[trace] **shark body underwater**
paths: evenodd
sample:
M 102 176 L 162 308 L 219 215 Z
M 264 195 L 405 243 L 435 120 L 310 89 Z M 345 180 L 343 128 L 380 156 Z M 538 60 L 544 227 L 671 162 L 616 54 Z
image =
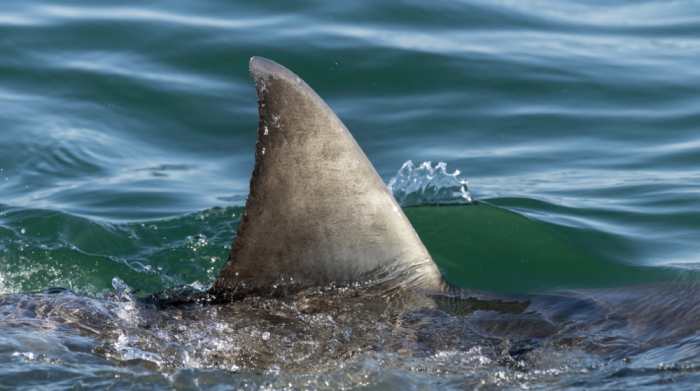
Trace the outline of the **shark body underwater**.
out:
M 41 293 L 0 295 L 0 323 L 14 325 L 23 333 L 42 335 L 56 329 L 64 336 L 78 335 L 89 342 L 77 343 L 65 336 L 67 349 L 113 361 L 160 368 L 215 368 L 237 371 L 308 374 L 339 387 L 367 384 L 368 371 L 378 377 L 384 367 L 414 373 L 470 375 L 458 381 L 460 386 L 481 385 L 486 378 L 503 385 L 502 368 L 508 369 L 515 384 L 527 374 L 530 379 L 552 377 L 564 370 L 590 370 L 588 356 L 608 360 L 637 355 L 693 335 L 700 320 L 700 312 L 692 299 L 698 284 L 683 285 L 684 297 L 679 297 L 679 286 L 663 285 L 632 288 L 570 291 L 535 295 L 499 295 L 450 287 L 401 209 L 353 137 L 332 110 L 300 77 L 273 61 L 255 57 L 249 61 L 258 96 L 259 121 L 250 193 L 227 264 L 209 290 L 175 289 L 139 299 L 124 288 L 107 298 L 88 297 L 58 288 Z M 339 368 L 354 368 L 359 377 L 337 375 Z M 368 361 L 380 369 L 367 369 Z

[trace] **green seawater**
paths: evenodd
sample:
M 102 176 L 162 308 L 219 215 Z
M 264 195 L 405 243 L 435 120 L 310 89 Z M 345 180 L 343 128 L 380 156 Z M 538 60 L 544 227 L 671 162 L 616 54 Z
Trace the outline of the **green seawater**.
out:
M 0 10 L 0 298 L 27 294 L 55 287 L 67 288 L 81 296 L 101 300 L 115 292 L 115 277 L 140 297 L 184 284 L 206 288 L 224 265 L 243 210 L 253 163 L 257 109 L 254 87 L 248 75 L 248 60 L 252 55 L 268 57 L 296 71 L 339 115 L 387 183 L 407 160 L 442 162 L 468 180 L 473 204 L 407 206 L 404 210 L 449 282 L 470 292 L 509 298 L 577 292 L 648 292 L 649 298 L 661 297 L 658 307 L 640 307 L 638 313 L 676 313 L 684 331 L 698 327 L 695 290 L 700 249 L 700 6 L 696 0 L 603 2 L 595 0 L 456 1 L 246 2 L 155 1 L 147 3 L 9 0 Z M 693 388 L 700 365 L 700 343 L 694 331 L 671 333 L 665 322 L 651 322 L 643 334 L 669 337 L 662 344 L 641 342 L 638 323 L 628 320 L 623 332 L 587 312 L 599 329 L 581 330 L 579 337 L 601 341 L 593 362 L 568 373 L 563 359 L 537 373 L 503 365 L 475 374 L 458 367 L 433 367 L 429 358 L 414 365 L 433 370 L 385 369 L 382 359 L 358 360 L 345 371 L 312 384 L 304 377 L 269 370 L 247 374 L 185 362 L 177 370 L 130 363 L 80 348 L 67 331 L 24 339 L 22 326 L 0 300 L 0 388 L 146 388 L 144 381 L 161 388 L 329 388 L 365 386 L 378 389 L 547 388 Z M 344 381 L 364 371 L 377 375 L 363 380 Z M 571 333 L 571 324 L 563 321 L 559 334 Z M 600 334 L 623 340 L 605 345 Z M 65 350 L 41 350 L 45 346 L 65 346 Z

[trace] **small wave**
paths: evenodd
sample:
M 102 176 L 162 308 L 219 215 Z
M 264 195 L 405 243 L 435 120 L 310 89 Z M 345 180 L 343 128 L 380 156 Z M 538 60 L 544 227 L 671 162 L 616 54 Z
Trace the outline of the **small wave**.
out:
M 458 170 L 449 173 L 445 162 L 439 162 L 433 166 L 430 161 L 423 162 L 417 166 L 410 160 L 405 162 L 394 177 L 389 180 L 388 188 L 402 207 L 431 204 L 455 204 L 472 203 L 472 198 L 468 190 L 468 181 L 460 175 L 462 173 Z
M 163 23 L 186 26 L 192 28 L 227 29 L 236 30 L 269 25 L 277 22 L 277 18 L 258 17 L 245 19 L 241 18 L 236 19 L 169 12 L 161 10 L 132 7 L 90 7 L 82 6 L 78 7 L 49 5 L 35 7 L 37 15 L 62 20 L 69 20 L 73 19 L 84 20 L 140 21 L 152 23 Z M 11 20 L 16 21 L 17 17 Z

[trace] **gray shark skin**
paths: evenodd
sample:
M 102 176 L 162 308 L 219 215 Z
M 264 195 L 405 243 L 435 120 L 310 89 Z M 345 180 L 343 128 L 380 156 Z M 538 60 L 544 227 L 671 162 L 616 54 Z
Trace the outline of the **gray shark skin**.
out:
M 286 68 L 270 60 L 254 56 L 250 61 L 250 73 L 255 82 L 258 97 L 259 115 L 255 161 L 246 208 L 228 261 L 210 292 L 219 299 L 242 296 L 252 291 L 270 293 L 280 286 L 299 288 L 364 283 L 389 289 L 404 288 L 413 290 L 436 291 L 443 289 L 443 280 L 438 269 L 403 212 L 349 131 L 333 111 L 302 79 Z

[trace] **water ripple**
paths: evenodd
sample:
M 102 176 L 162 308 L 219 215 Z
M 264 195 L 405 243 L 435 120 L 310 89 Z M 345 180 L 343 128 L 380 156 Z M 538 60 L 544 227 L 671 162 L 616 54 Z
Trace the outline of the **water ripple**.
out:
M 71 19 L 95 21 L 105 20 L 110 21 L 130 21 L 181 25 L 185 27 L 194 27 L 206 29 L 215 29 L 238 30 L 256 27 L 268 26 L 278 22 L 281 17 L 271 17 L 239 18 L 235 19 L 227 18 L 219 18 L 210 16 L 187 15 L 170 12 L 164 10 L 132 7 L 87 7 L 83 6 L 79 7 L 48 5 L 34 7 L 34 11 L 40 15 L 58 19 Z

